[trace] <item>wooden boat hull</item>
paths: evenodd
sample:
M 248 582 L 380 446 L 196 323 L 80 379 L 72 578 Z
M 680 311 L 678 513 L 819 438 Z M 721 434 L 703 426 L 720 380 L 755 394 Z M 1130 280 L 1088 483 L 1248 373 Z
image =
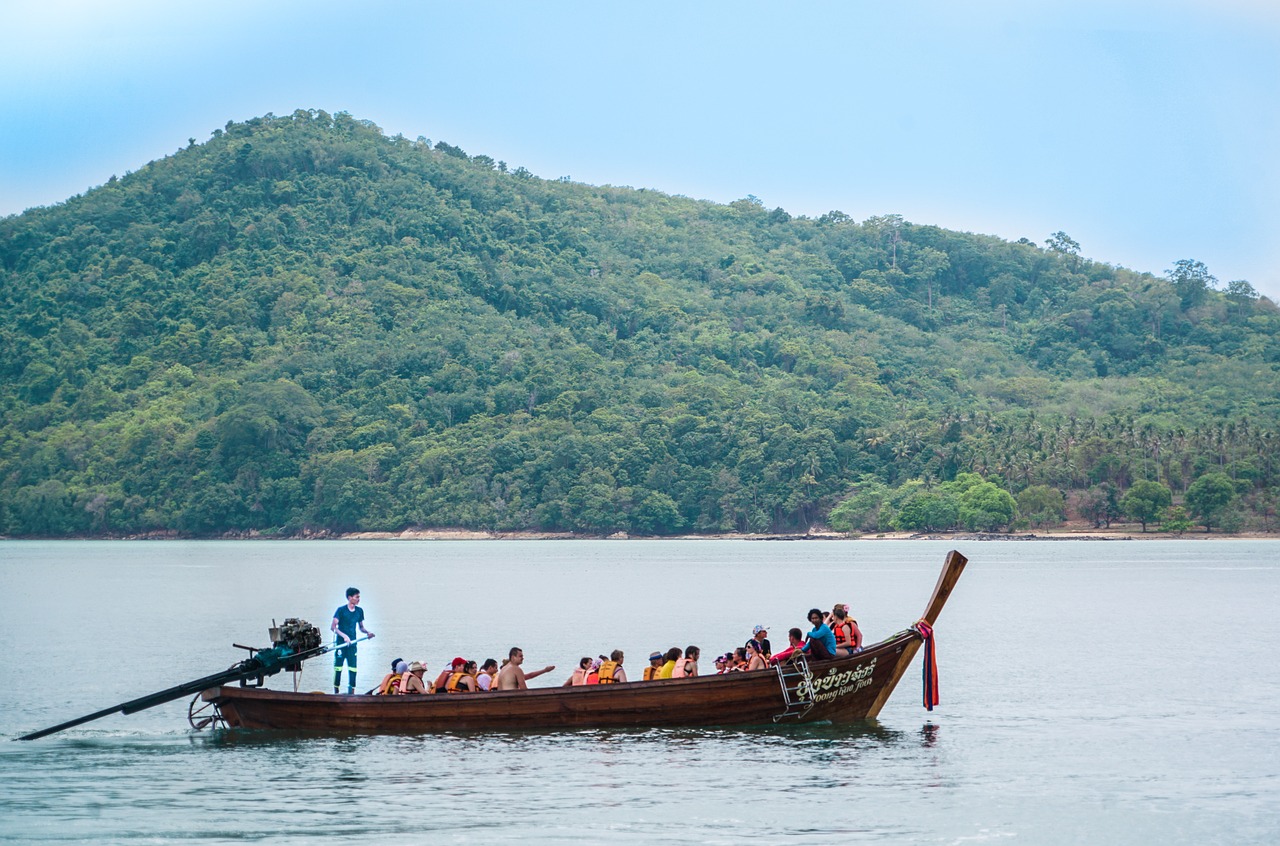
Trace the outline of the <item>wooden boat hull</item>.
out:
M 901 676 L 897 665 L 909 663 L 922 638 L 910 630 L 847 659 L 813 664 L 810 671 L 815 689 L 814 704 L 803 715 L 785 716 L 788 709 L 778 674 L 773 669 L 684 679 L 479 694 L 408 696 L 378 696 L 280 692 L 260 688 L 218 687 L 203 693 L 204 700 L 216 703 L 228 726 L 241 728 L 413 734 L 449 731 L 513 731 L 533 729 L 701 726 L 782 722 L 851 721 L 876 716 L 890 682 Z
M 463 731 L 512 731 L 593 728 L 678 727 L 821 722 L 844 723 L 876 717 L 924 640 L 914 626 L 847 658 L 811 664 L 789 684 L 774 669 L 648 682 L 476 694 L 401 696 L 338 695 L 273 691 L 261 688 L 225 686 L 203 691 L 203 700 L 214 703 L 229 727 L 328 733 L 351 732 L 405 734 Z M 950 554 L 923 620 L 931 626 L 967 560 L 956 552 Z

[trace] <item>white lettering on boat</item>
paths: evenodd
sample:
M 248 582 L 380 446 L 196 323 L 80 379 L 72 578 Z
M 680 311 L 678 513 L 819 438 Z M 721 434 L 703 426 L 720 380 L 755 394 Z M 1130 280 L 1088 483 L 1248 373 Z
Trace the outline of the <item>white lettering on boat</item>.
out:
M 872 659 L 869 663 L 843 672 L 838 672 L 836 668 L 831 668 L 825 677 L 815 679 L 809 674 L 810 685 L 814 694 L 814 703 L 828 702 L 863 689 L 872 684 L 876 659 Z M 802 684 L 796 692 L 797 698 L 803 701 L 808 693 Z

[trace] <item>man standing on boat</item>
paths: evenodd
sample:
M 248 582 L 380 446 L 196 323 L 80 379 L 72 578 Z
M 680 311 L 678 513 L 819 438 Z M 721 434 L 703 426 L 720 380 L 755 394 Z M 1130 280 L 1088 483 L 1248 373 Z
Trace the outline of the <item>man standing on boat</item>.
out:
M 518 647 L 512 647 L 509 653 L 509 660 L 499 673 L 497 678 L 498 690 L 502 691 L 527 689 L 527 680 L 542 675 L 555 669 L 555 665 L 548 665 L 542 669 L 525 673 L 521 667 L 524 657 L 523 651 Z
M 348 695 L 355 692 L 357 669 L 357 645 L 352 643 L 356 637 L 357 628 L 369 638 L 375 636 L 364 627 L 364 610 L 359 608 L 360 592 L 356 587 L 349 587 L 346 592 L 347 603 L 335 610 L 330 630 L 338 636 L 337 644 L 349 644 L 334 651 L 334 694 L 339 693 L 343 665 L 345 661 L 348 671 Z

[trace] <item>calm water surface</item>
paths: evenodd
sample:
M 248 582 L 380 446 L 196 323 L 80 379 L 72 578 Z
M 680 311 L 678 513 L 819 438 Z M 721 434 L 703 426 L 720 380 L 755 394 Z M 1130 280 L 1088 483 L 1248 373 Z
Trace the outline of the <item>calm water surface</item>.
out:
M 0 843 L 314 842 L 319 839 L 555 843 L 571 841 L 738 843 L 750 836 L 763 843 L 1274 843 L 1280 840 L 1280 675 L 1274 668 L 1279 649 L 1280 543 L 1247 541 L 961 542 L 971 563 L 937 626 L 942 704 L 932 714 L 921 709 L 919 672 L 909 672 L 877 722 L 865 726 L 393 737 L 311 737 L 248 732 L 190 733 L 185 701 L 104 719 L 37 742 L 5 742 L 21 734 L 225 668 L 242 657 L 231 642 L 265 645 L 270 620 L 300 615 L 325 629 L 348 584 L 360 587 L 374 641 L 360 648 L 362 687 L 372 687 L 393 657 L 426 660 L 433 676 L 452 656 L 501 657 L 514 644 L 526 649 L 526 666 L 558 665 L 534 685 L 562 683 L 578 657 L 622 647 L 634 675 L 650 651 L 696 642 L 708 655 L 742 643 L 756 623 L 767 625 L 776 647 L 809 607 L 847 601 L 872 641 L 902 629 L 920 616 L 949 542 L 565 541 L 359 542 L 0 542 L 9 646 L 0 696 Z M 322 660 L 306 665 L 301 689 L 324 689 L 332 678 Z M 291 687 L 288 675 L 272 678 L 272 687 Z

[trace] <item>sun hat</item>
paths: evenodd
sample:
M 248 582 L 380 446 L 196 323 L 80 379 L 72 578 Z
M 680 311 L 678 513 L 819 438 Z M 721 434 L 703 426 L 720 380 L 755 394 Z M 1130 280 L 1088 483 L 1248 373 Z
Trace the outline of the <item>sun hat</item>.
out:
M 658 660 L 664 658 L 664 654 L 660 652 L 654 652 L 649 655 L 649 660 L 652 661 Z
M 409 665 L 408 670 L 410 673 L 414 672 L 425 671 L 425 667 L 422 663 L 418 661 L 414 661 Z

